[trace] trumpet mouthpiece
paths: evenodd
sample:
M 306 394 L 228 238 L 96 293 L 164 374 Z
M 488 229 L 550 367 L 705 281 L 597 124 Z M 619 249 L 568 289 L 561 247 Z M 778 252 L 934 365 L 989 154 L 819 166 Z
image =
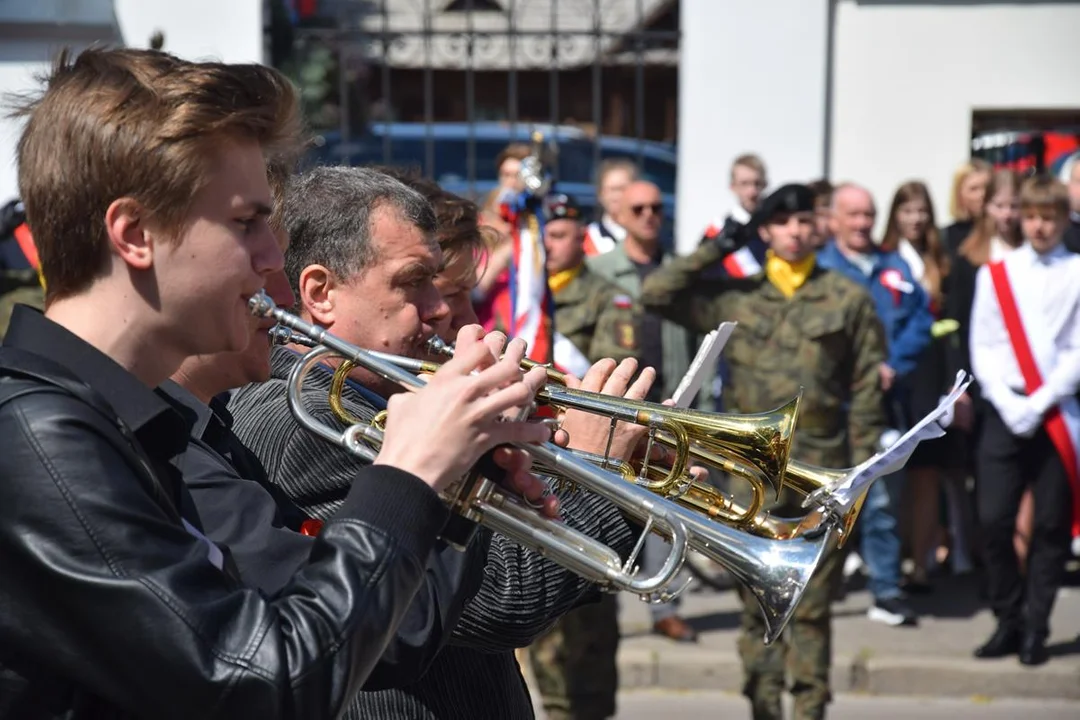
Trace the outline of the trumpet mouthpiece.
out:
M 281 345 L 286 345 L 293 341 L 294 337 L 293 333 L 288 327 L 279 324 L 274 326 L 267 331 L 271 344 L 276 346 Z
M 435 355 L 441 355 L 449 357 L 453 357 L 453 347 L 436 335 L 432 335 L 426 342 L 428 352 Z
M 249 311 L 256 317 L 271 317 L 277 306 L 265 291 L 261 290 L 251 297 L 248 302 Z

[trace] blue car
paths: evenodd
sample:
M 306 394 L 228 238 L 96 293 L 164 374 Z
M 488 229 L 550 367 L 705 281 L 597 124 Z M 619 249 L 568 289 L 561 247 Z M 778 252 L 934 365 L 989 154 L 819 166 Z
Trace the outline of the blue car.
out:
M 557 145 L 557 184 L 559 191 L 572 196 L 588 218 L 596 213 L 595 175 L 596 140 L 576 127 L 526 123 L 513 125 L 503 122 L 456 123 L 373 123 L 365 134 L 342 144 L 339 131 L 328 131 L 318 136 L 307 160 L 310 165 L 381 165 L 420 169 L 447 190 L 481 203 L 497 185 L 496 158 L 509 143 L 530 143 L 532 132 L 537 131 Z M 675 148 L 669 144 L 603 135 L 599 142 L 601 160 L 623 156 L 639 162 L 644 177 L 658 185 L 663 193 L 668 231 L 673 218 L 676 159 Z

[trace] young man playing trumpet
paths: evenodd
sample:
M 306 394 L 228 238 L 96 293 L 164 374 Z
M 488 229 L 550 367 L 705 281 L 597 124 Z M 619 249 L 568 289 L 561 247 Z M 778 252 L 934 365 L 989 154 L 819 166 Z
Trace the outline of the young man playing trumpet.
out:
M 293 180 L 288 193 L 285 220 L 291 242 L 285 265 L 302 315 L 360 347 L 413 356 L 425 354 L 425 340 L 449 320 L 449 311 L 432 282 L 442 266 L 431 209 L 418 194 L 384 174 L 357 168 L 319 168 Z M 512 650 L 526 646 L 566 610 L 591 599 L 593 584 L 497 534 L 482 530 L 463 554 L 446 547 L 433 557 L 427 572 L 440 577 L 454 571 L 462 574 L 464 608 L 446 646 L 437 654 L 419 683 L 380 692 L 360 693 L 352 717 L 500 719 L 533 718 L 532 706 Z M 271 356 L 271 382 L 246 386 L 235 393 L 229 407 L 236 419 L 236 432 L 264 461 L 271 481 L 281 486 L 306 513 L 320 518 L 340 504 L 360 460 L 296 427 L 285 401 L 285 379 L 303 348 L 276 348 Z M 613 505 L 593 493 L 581 492 L 562 499 L 561 515 L 568 526 L 588 534 L 626 556 L 636 534 Z M 612 361 L 597 364 L 582 382 L 583 388 L 642 397 L 655 377 L 648 369 L 631 385 L 636 364 L 631 360 L 615 368 Z M 395 395 L 400 390 L 357 370 L 341 394 L 349 413 L 370 420 L 382 405 L 381 396 Z M 563 424 L 576 448 L 603 453 L 610 424 L 606 419 L 568 413 Z M 329 372 L 309 379 L 303 402 L 315 416 L 340 425 L 328 406 Z M 618 435 L 611 454 L 624 458 L 642 435 L 638 430 Z M 418 432 L 415 442 L 425 444 L 431 440 Z
M 536 390 L 523 382 L 512 357 L 497 363 L 478 345 L 436 374 L 424 391 L 398 401 L 376 465 L 356 472 L 349 493 L 317 539 L 308 558 L 277 594 L 247 588 L 227 548 L 209 542 L 172 460 L 186 449 L 188 418 L 153 392 L 188 356 L 245 349 L 255 323 L 246 303 L 282 265 L 282 253 L 265 221 L 271 205 L 264 156 L 299 147 L 297 99 L 286 78 L 263 66 L 190 63 L 156 51 L 91 49 L 75 57 L 64 53 L 49 74 L 43 94 L 21 109 L 28 120 L 18 146 L 19 182 L 47 286 L 46 313 L 16 307 L 0 359 L 0 424 L 6 444 L 0 463 L 0 633 L 0 711 L 21 716 L 303 718 L 334 716 L 369 674 L 423 579 L 423 567 L 448 517 L 437 491 L 456 479 L 481 455 L 507 439 L 538 441 L 544 432 L 529 424 L 500 422 L 503 414 Z M 410 438 L 429 425 L 436 436 L 427 448 L 414 448 Z
M 885 424 L 878 367 L 884 356 L 883 330 L 868 292 L 841 275 L 817 267 L 813 247 L 813 193 L 803 185 L 784 185 L 763 201 L 751 219 L 750 229 L 756 229 L 769 247 L 764 271 L 747 278 L 706 279 L 702 276 L 724 256 L 717 241 L 705 242 L 694 254 L 676 260 L 646 278 L 640 300 L 647 309 L 703 333 L 726 319 L 739 323 L 724 352 L 732 376 L 724 402 L 726 407 L 744 413 L 763 411 L 803 392 L 791 457 L 817 465 L 842 469 L 862 462 L 876 452 Z M 744 665 L 745 687 L 755 720 L 780 720 L 786 675 L 790 675 L 796 719 L 823 719 L 830 696 L 831 587 L 839 579 L 840 553 L 835 551 L 813 578 L 808 591 L 796 611 L 787 637 L 767 647 L 763 643 L 764 626 L 759 610 L 745 591 L 739 651 Z M 801 498 L 786 490 L 781 515 L 799 515 Z

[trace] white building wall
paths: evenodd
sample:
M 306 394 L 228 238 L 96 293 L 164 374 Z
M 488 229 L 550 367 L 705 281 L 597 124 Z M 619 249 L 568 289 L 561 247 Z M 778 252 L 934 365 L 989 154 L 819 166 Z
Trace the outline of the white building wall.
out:
M 765 160 L 773 187 L 788 181 L 810 181 L 824 172 L 828 9 L 830 0 L 681 0 L 681 54 L 679 76 L 679 122 L 676 248 L 681 254 L 695 248 L 707 223 L 731 209 L 734 201 L 728 188 L 730 163 L 741 153 L 756 152 Z
M 263 0 L 114 0 L 115 12 L 125 43 L 132 47 L 148 47 L 150 36 L 158 29 L 165 35 L 165 50 L 188 60 L 217 60 L 231 63 L 264 61 L 263 19 Z
M 229 62 L 263 62 L 263 0 L 99 0 L 7 0 L 0 2 L 0 98 L 31 91 L 38 87 L 33 75 L 46 71 L 57 51 L 66 46 L 78 51 L 94 42 L 147 48 L 151 36 L 157 29 L 164 33 L 166 50 L 189 59 L 217 59 Z M 0 116 L 0 204 L 18 194 L 14 151 L 23 123 L 7 118 L 7 102 Z
M 833 180 L 852 180 L 868 186 L 879 204 L 879 232 L 896 186 L 909 179 L 921 179 L 930 185 L 940 225 L 948 223 L 948 197 L 952 173 L 969 155 L 973 109 L 1080 109 L 1080 2 L 1036 2 L 1024 3 L 837 0 L 831 167 Z

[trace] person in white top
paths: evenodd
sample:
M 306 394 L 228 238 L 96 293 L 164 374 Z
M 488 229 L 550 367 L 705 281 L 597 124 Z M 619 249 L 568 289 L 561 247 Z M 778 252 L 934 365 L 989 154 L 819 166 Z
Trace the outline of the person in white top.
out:
M 961 370 L 971 374 L 969 341 L 972 305 L 974 300 L 976 275 L 979 268 L 992 261 L 1000 260 L 1021 245 L 1019 195 L 1021 178 L 1014 170 L 1000 169 L 992 172 L 989 183 L 985 186 L 985 202 L 971 231 L 960 243 L 951 264 L 945 316 L 958 322 L 960 326 L 956 344 L 947 349 L 950 376 Z M 1017 514 L 1014 542 L 1022 572 L 1026 564 L 1032 519 L 1032 501 L 1030 492 L 1024 492 Z M 984 404 L 977 381 L 956 405 L 969 404 L 974 412 L 974 420 L 970 437 L 972 451 L 981 432 Z M 974 453 L 970 452 L 968 458 L 969 467 L 974 474 Z
M 586 255 L 591 256 L 603 254 L 611 250 L 626 238 L 626 230 L 613 219 L 621 212 L 623 194 L 629 185 L 639 179 L 639 170 L 636 164 L 628 158 L 611 158 L 602 162 L 597 171 L 597 200 L 602 212 L 600 220 L 591 223 L 586 227 L 584 246 Z
M 1068 212 L 1067 192 L 1060 182 L 1047 176 L 1027 179 L 1020 192 L 1021 223 L 1025 243 L 1001 261 L 988 264 L 978 271 L 970 332 L 972 368 L 989 405 L 977 451 L 979 474 L 977 497 L 988 577 L 988 595 L 999 625 L 989 640 L 975 651 L 976 657 L 989 658 L 1018 653 L 1021 664 L 1037 665 L 1047 661 L 1048 619 L 1063 575 L 1071 537 L 1080 534 L 1080 409 L 1076 400 L 1080 376 L 1080 256 L 1068 252 L 1061 243 Z M 1035 516 L 1025 578 L 1012 543 L 1013 523 L 1021 496 L 1026 486 L 1031 486 Z
M 748 153 L 739 156 L 733 161 L 730 171 L 730 181 L 729 188 L 736 201 L 736 205 L 725 215 L 718 216 L 704 231 L 702 242 L 713 238 L 722 230 L 729 219 L 744 226 L 748 224 L 762 197 L 763 192 L 768 185 L 766 165 L 758 155 Z M 761 266 L 750 268 L 740 276 L 748 276 L 760 271 Z

